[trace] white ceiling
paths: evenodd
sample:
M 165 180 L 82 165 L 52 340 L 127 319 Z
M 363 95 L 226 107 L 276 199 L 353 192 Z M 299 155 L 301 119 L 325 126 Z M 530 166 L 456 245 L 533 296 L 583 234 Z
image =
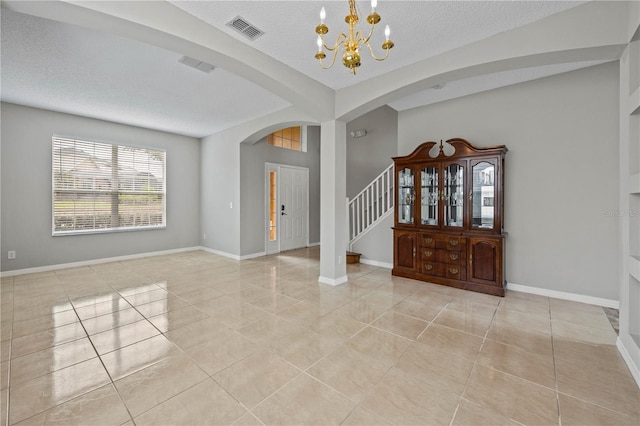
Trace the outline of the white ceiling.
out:
M 3 2 L 1 35 L 2 101 L 65 112 L 198 137 L 206 136 L 293 105 L 286 93 L 276 93 L 220 67 L 208 75 L 177 62 L 185 52 L 152 45 L 120 35 L 115 27 L 109 33 L 5 9 L 22 10 L 15 4 Z M 581 1 L 411 1 L 379 0 L 378 10 L 383 22 L 390 24 L 395 45 L 388 60 L 374 63 L 364 52 L 362 65 L 354 77 L 340 63 L 340 58 L 332 70 L 321 70 L 313 57 L 316 48 L 314 31 L 320 7 L 324 5 L 328 13 L 327 23 L 333 36 L 345 30 L 346 1 L 171 1 L 176 6 L 247 46 L 258 56 L 260 52 L 334 90 L 341 89 L 451 50 L 533 22 L 585 2 Z M 446 83 L 442 90 L 426 90 L 388 103 L 392 108 L 402 110 L 592 65 L 603 61 L 585 61 L 515 70 Z M 266 33 L 253 42 L 224 25 L 231 19 L 239 15 Z M 359 7 L 363 16 L 369 13 L 369 3 L 360 1 Z M 381 27 L 373 44 L 376 48 L 383 42 Z
M 355 77 L 340 62 L 340 56 L 331 71 L 322 70 L 314 57 L 317 49 L 316 42 L 315 26 L 320 23 L 319 12 L 324 5 L 327 14 L 326 23 L 329 28 L 325 41 L 332 45 L 338 34 L 348 29 L 344 19 L 349 10 L 347 0 L 311 1 L 242 1 L 170 1 L 175 5 L 204 21 L 322 83 L 334 89 L 339 89 L 402 67 L 453 49 L 538 20 L 545 17 L 579 5 L 585 1 L 415 1 L 379 0 L 377 10 L 382 19 L 371 43 L 378 55 L 382 56 L 381 46 L 384 39 L 384 25 L 388 24 L 393 32 L 391 38 L 395 44 L 388 60 L 376 63 L 366 52 L 362 52 L 362 64 Z M 266 33 L 252 42 L 225 25 L 227 21 L 239 15 Z M 370 11 L 370 1 L 359 0 L 358 4 L 361 24 Z M 365 23 L 362 30 L 368 30 L 369 26 Z
M 181 54 L 136 41 L 54 21 L 2 10 L 2 101 L 75 114 L 198 137 L 208 135 L 250 119 L 287 107 L 289 103 L 255 84 L 219 68 L 208 74 L 188 67 L 178 62 Z

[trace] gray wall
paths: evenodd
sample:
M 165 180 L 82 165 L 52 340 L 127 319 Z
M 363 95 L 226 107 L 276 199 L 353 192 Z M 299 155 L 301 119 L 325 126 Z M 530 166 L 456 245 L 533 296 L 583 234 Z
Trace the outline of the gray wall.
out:
M 240 217 L 238 213 L 240 208 L 239 144 L 236 140 L 226 140 L 225 136 L 213 135 L 202 139 L 201 145 L 201 156 L 200 160 L 201 174 L 200 178 L 201 186 L 200 245 L 227 255 L 240 256 Z
M 392 213 L 355 242 L 352 247 L 352 252 L 361 253 L 361 261 L 372 261 L 392 267 L 393 263 L 393 235 L 394 217 Z
M 199 164 L 200 143 L 197 139 L 49 111 L 2 103 L 1 152 L 1 270 L 6 271 L 150 252 L 198 246 L 199 222 L 200 171 Z M 167 227 L 163 230 L 133 231 L 116 233 L 51 237 L 51 220 L 52 203 L 51 184 L 52 169 L 51 138 L 53 134 L 118 143 L 163 148 L 167 153 Z M 16 260 L 7 260 L 7 250 L 16 250 Z
M 505 170 L 505 227 L 509 234 L 506 241 L 506 278 L 510 283 L 610 299 L 618 300 L 618 263 L 619 249 L 618 219 L 605 213 L 618 207 L 618 107 L 619 85 L 618 62 L 606 64 L 495 90 L 399 113 L 398 138 L 399 155 L 409 154 L 420 142 L 461 137 L 481 146 L 505 144 L 508 148 Z
M 241 225 L 240 230 L 241 252 L 242 256 L 265 252 L 265 162 L 309 168 L 309 244 L 320 243 L 320 126 L 307 126 L 307 152 L 301 152 L 284 149 L 272 146 L 266 143 L 266 137 L 255 144 L 240 143 L 240 179 Z
M 347 195 L 350 199 L 354 197 L 385 169 L 392 163 L 391 158 L 397 155 L 398 112 L 387 106 L 383 106 L 347 123 Z M 367 135 L 359 139 L 350 136 L 352 130 L 366 129 Z

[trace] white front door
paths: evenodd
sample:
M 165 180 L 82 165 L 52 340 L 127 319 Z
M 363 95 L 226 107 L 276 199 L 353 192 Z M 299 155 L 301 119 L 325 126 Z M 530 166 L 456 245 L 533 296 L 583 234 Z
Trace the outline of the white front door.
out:
M 308 220 L 308 169 L 285 167 L 280 167 L 280 184 L 279 188 L 280 200 L 280 218 L 281 222 L 280 231 L 280 248 L 282 251 L 305 247 L 307 246 Z
M 274 164 L 266 164 L 265 184 L 266 194 L 266 250 L 267 254 L 304 247 L 308 244 L 308 169 Z

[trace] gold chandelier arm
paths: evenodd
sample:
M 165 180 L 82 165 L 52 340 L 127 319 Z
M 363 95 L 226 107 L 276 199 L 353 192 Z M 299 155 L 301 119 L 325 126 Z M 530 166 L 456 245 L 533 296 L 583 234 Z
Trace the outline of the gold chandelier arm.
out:
M 366 38 L 362 38 L 362 34 L 361 37 L 361 41 L 366 44 L 368 45 L 369 41 L 373 34 L 375 27 L 376 24 L 371 24 L 370 32 Z
M 337 51 L 340 46 L 341 46 L 341 39 L 347 39 L 347 35 L 344 33 L 340 33 L 336 39 L 336 41 L 333 47 L 328 46 L 324 41 L 324 37 L 321 37 L 321 38 L 323 42 L 323 47 L 328 50 L 331 51 Z
M 355 34 L 355 38 L 358 42 L 366 44 L 371 36 L 371 33 L 368 38 L 364 38 L 363 34 L 362 34 L 361 30 L 357 30 Z
M 368 41 L 365 43 L 372 57 L 377 61 L 382 61 L 388 58 L 390 51 L 390 49 L 384 49 L 386 50 L 386 54 L 382 57 L 377 57 L 374 53 L 372 48 L 369 42 Z
M 336 60 L 338 51 L 337 46 L 333 49 L 328 49 L 331 51 L 333 51 L 333 57 L 330 64 L 328 66 L 324 66 L 321 57 L 319 60 L 318 58 L 321 68 L 323 69 L 327 69 L 331 68 L 334 64 Z

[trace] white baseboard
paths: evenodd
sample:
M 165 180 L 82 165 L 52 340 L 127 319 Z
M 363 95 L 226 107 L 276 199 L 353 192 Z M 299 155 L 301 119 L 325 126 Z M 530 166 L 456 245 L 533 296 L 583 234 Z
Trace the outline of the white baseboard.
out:
M 392 263 L 388 263 L 376 261 L 374 260 L 360 258 L 360 263 L 385 268 L 391 269 L 393 268 L 393 264 Z
M 235 260 L 241 260 L 241 257 L 237 255 L 222 251 L 213 249 L 206 247 L 202 247 L 201 245 L 200 250 L 201 250 L 209 253 L 218 255 Z
M 337 286 L 345 283 L 348 281 L 348 277 L 346 276 L 341 277 L 336 279 L 327 278 L 327 277 L 320 276 L 318 280 L 318 282 L 322 283 L 323 284 L 327 284 L 333 286 Z
M 200 250 L 210 253 L 218 255 L 235 260 L 245 260 L 263 256 L 266 256 L 266 252 L 262 252 L 241 256 L 205 247 L 199 247 Z
M 310 243 L 309 242 L 308 247 L 313 247 L 320 246 L 320 242 L 316 242 L 314 243 Z
M 1 272 L 0 276 L 4 277 L 8 277 L 34 273 L 48 272 L 63 269 L 80 267 L 100 264 L 121 261 L 164 255 L 179 253 L 183 252 L 200 250 L 202 247 L 197 246 L 191 247 L 152 252 L 148 252 L 136 254 L 97 259 L 45 266 L 39 267 L 26 268 Z
M 595 305 L 617 309 L 619 309 L 619 301 L 577 294 L 546 289 L 535 287 L 521 285 L 512 283 L 507 283 L 507 290 L 528 293 L 560 299 L 574 301 L 588 304 Z
M 265 252 L 258 252 L 260 253 L 255 253 L 247 255 L 241 256 L 240 255 L 240 260 L 244 260 L 251 259 L 259 257 L 265 256 L 268 254 Z
M 623 358 L 634 378 L 639 388 L 640 386 L 640 370 L 636 364 L 634 363 L 633 358 L 629 353 L 619 336 L 616 341 L 616 345 L 618 350 Z

